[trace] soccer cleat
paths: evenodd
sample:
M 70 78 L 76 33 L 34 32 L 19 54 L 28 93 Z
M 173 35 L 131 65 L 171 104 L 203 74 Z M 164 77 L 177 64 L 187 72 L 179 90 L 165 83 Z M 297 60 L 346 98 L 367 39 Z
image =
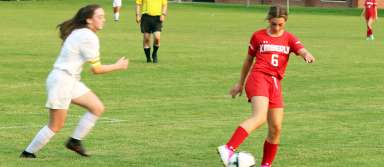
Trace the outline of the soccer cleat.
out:
M 375 39 L 373 35 L 371 35 L 367 37 L 366 40 L 374 40 Z
M 229 165 L 229 161 L 232 156 L 234 153 L 233 151 L 226 147 L 228 146 L 225 145 L 221 145 L 223 146 L 219 146 L 217 149 L 217 150 L 224 165 L 226 167 Z
M 151 63 L 152 61 L 150 57 L 146 57 L 146 61 L 147 63 Z
M 157 55 L 152 55 L 153 61 L 153 63 L 158 63 Z
M 28 151 L 23 151 L 20 155 L 19 157 L 22 158 L 36 158 L 35 154 L 27 152 Z
M 155 58 L 153 58 L 153 63 L 156 63 L 154 64 L 158 63 L 157 57 Z
M 372 40 L 374 40 L 375 39 L 373 35 L 371 35 L 370 38 Z
M 87 157 L 91 156 L 85 152 L 87 151 L 83 148 L 83 147 L 81 143 L 81 140 L 73 139 L 75 138 L 70 138 L 67 142 L 65 146 L 70 150 L 71 150 L 81 155 L 82 156 Z
M 271 167 L 271 165 L 261 165 L 261 167 Z

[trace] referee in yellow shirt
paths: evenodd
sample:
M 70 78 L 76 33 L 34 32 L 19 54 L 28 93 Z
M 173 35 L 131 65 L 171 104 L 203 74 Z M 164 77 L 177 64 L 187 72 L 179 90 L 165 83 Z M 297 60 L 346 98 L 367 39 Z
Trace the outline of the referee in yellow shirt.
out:
M 160 33 L 162 29 L 162 24 L 165 20 L 165 16 L 167 16 L 167 0 L 136 0 L 136 23 L 140 23 L 141 31 L 144 34 L 143 39 L 143 45 L 145 54 L 147 59 L 147 63 L 151 62 L 156 63 L 158 62 L 157 54 L 160 44 Z M 151 53 L 150 40 L 152 32 L 154 35 L 153 49 L 152 56 L 152 61 L 151 58 Z

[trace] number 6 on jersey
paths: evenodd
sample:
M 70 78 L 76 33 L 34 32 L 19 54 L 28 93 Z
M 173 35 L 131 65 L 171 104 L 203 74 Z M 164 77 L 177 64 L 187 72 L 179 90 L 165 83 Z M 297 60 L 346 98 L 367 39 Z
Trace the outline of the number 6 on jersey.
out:
M 278 59 L 279 55 L 277 54 L 272 54 L 271 58 L 271 62 L 272 66 L 278 67 Z

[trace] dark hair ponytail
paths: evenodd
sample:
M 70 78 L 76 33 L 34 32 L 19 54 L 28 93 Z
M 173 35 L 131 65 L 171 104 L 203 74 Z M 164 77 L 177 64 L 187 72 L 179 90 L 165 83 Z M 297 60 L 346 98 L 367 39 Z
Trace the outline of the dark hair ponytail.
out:
M 57 26 L 60 32 L 60 38 L 64 41 L 69 35 L 72 31 L 76 29 L 81 28 L 87 27 L 87 19 L 92 18 L 96 9 L 101 8 L 101 6 L 96 4 L 91 4 L 93 5 L 88 5 L 79 9 L 75 16 L 74 17 L 59 24 Z
M 281 6 L 271 6 L 270 8 L 266 19 L 269 20 L 273 18 L 284 18 L 287 22 L 288 17 L 288 13 L 286 8 Z

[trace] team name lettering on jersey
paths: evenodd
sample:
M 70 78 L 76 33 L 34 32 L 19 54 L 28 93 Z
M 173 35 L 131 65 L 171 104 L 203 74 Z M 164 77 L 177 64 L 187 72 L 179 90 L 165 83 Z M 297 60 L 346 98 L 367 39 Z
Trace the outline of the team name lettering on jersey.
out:
M 260 44 L 260 51 L 261 53 L 266 52 L 280 52 L 285 54 L 289 54 L 290 51 L 290 47 L 288 46 L 281 45 L 265 44 Z
M 367 8 L 371 8 L 374 4 L 373 2 L 367 2 Z
M 365 5 L 367 8 L 371 8 L 376 5 L 376 2 L 375 1 L 371 1 L 367 0 L 365 3 Z

